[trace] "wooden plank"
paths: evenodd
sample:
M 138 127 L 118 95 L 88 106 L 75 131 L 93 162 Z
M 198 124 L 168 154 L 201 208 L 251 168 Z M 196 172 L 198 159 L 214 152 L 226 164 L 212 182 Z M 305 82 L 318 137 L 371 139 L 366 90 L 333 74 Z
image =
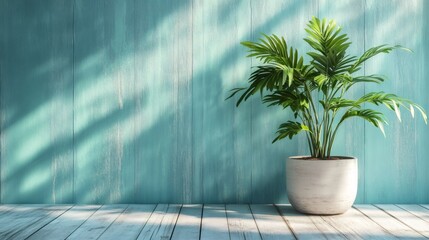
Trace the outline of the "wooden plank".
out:
M 3 83 L 2 76 L 2 72 L 3 60 L 4 62 L 3 56 L 0 55 L 0 204 L 3 203 L 2 198 L 2 190 L 3 180 L 2 155 L 1 150 L 2 152 L 2 146 L 4 141 L 3 134 L 3 128 L 2 124 L 4 121 L 4 114 L 2 110 L 4 107 L 2 103 L 3 101 L 2 93 L 1 91 Z M 6 29 L 5 25 L 6 23 L 6 18 L 7 20 L 5 9 L 6 9 L 4 1 L 0 1 L 0 28 L 2 29 Z M 0 51 L 3 52 L 3 49 L 7 42 L 4 36 L 4 34 L 3 33 L 0 37 Z
M 427 199 L 428 193 L 427 183 L 429 178 L 425 171 L 429 165 L 423 156 L 428 155 L 428 148 L 422 143 L 427 141 L 429 133 L 417 111 L 416 119 L 412 119 L 408 111 L 402 108 L 401 114 L 402 122 L 398 121 L 393 111 L 389 111 L 384 107 L 379 107 L 386 115 L 389 125 L 385 126 L 386 138 L 370 124 L 366 124 L 365 131 L 365 145 L 366 157 L 365 176 L 367 202 L 398 203 L 407 203 L 422 202 Z M 391 45 L 401 45 L 412 49 L 418 54 L 412 54 L 399 50 L 388 55 L 381 55 L 368 61 L 365 67 L 365 74 L 379 74 L 387 76 L 389 80 L 384 82 L 381 88 L 375 84 L 366 85 L 366 93 L 378 91 L 393 93 L 421 104 L 427 103 L 426 90 L 418 86 L 427 80 L 422 71 L 427 65 L 422 54 L 423 50 L 416 39 L 421 39 L 423 29 L 414 27 L 423 25 L 425 13 L 420 10 L 423 5 L 422 1 L 389 1 L 367 0 L 365 14 L 365 47 L 368 48 L 387 43 Z M 399 33 L 396 26 L 402 26 Z
M 377 204 L 376 206 L 403 223 L 421 234 L 427 238 L 429 238 L 429 222 L 427 222 L 411 213 L 400 208 L 394 205 L 385 205 Z
M 134 109 L 134 0 L 119 1 L 107 0 L 85 1 L 77 0 L 75 4 L 75 13 L 74 56 L 75 60 L 74 125 L 75 179 L 75 203 L 122 203 L 134 201 L 134 121 L 133 117 Z
M 166 1 L 136 1 L 135 12 L 135 25 L 136 48 L 135 55 L 135 111 L 134 120 L 135 124 L 136 164 L 135 172 L 136 178 L 136 202 L 142 203 L 191 202 L 202 202 L 198 190 L 194 190 L 193 185 L 199 183 L 200 179 L 194 181 L 194 162 L 192 148 L 192 95 L 192 22 L 193 18 L 192 13 L 191 0 L 168 0 Z
M 179 170 L 183 167 L 188 168 L 190 164 L 190 156 L 187 149 L 190 145 L 186 143 L 189 139 L 184 139 L 190 129 L 181 129 L 177 124 L 187 119 L 189 112 L 185 111 L 187 102 L 178 103 L 177 99 L 185 97 L 178 93 L 179 89 L 185 94 L 188 86 L 187 71 L 190 66 L 187 57 L 183 56 L 184 60 L 179 58 L 176 32 L 172 33 L 180 20 L 174 11 L 181 11 L 181 7 L 177 5 L 176 1 L 170 0 L 166 1 L 137 1 L 134 10 L 136 15 L 135 30 L 136 45 L 135 58 L 135 110 L 134 121 L 136 137 L 134 141 L 136 146 L 135 151 L 136 160 L 135 175 L 136 203 L 153 203 L 182 202 L 182 190 L 189 192 L 189 181 L 192 175 Z M 183 146 L 177 141 L 179 130 L 181 135 L 180 139 L 184 141 Z M 188 44 L 183 44 L 183 52 L 188 51 Z M 184 160 L 184 166 L 180 166 L 178 159 Z M 189 64 L 181 65 L 182 69 L 177 66 L 180 62 Z M 182 115 L 177 112 L 179 107 L 183 110 Z M 176 185 L 174 177 L 179 177 Z M 188 21 L 190 16 L 183 16 Z M 186 36 L 188 29 L 183 29 Z M 180 156 L 176 155 L 179 150 Z
M 217 1 L 204 1 L 194 0 L 192 4 L 194 9 L 193 42 L 193 123 L 194 127 L 193 156 L 197 161 L 196 168 L 202 172 L 196 172 L 201 179 L 197 184 L 196 189 L 202 189 L 201 195 L 203 203 L 219 203 L 250 202 L 251 194 L 251 176 L 248 172 L 248 161 L 251 157 L 251 147 L 247 142 L 250 138 L 250 105 L 236 109 L 233 101 L 224 101 L 228 95 L 228 91 L 239 84 L 238 80 L 244 81 L 248 76 L 250 61 L 245 58 L 245 49 L 240 46 L 239 42 L 249 39 L 250 22 L 248 17 L 242 16 L 250 16 L 250 0 L 238 1 L 221 0 Z
M 65 0 L 49 0 L 42 4 L 34 2 L 28 3 L 16 1 L 1 1 L 2 15 L 5 19 L 1 23 L 3 31 L 0 51 L 2 56 L 1 60 L 0 114 L 1 118 L 0 127 L 1 136 L 0 155 L 0 175 L 1 194 L 0 199 L 2 203 L 57 203 L 73 201 L 73 155 L 72 151 L 73 135 L 73 71 L 73 2 Z
M 120 215 L 126 209 L 127 205 L 104 205 L 99 209 L 71 234 L 67 239 L 96 239 L 116 220 Z
M 12 204 L 3 204 L 5 205 L 0 205 L 0 216 L 3 215 L 5 215 L 11 213 L 12 211 L 13 210 L 19 206 L 20 205 Z
M 354 205 L 355 208 L 383 228 L 396 237 L 403 239 L 418 238 L 424 237 L 423 236 L 401 222 L 391 216 L 382 210 L 372 205 Z
M 286 223 L 279 214 L 275 206 L 271 205 L 252 204 L 250 206 L 251 210 L 259 231 L 261 235 L 262 239 L 266 240 L 285 239 L 295 239 L 294 235 L 289 228 Z
M 427 44 L 429 41 L 429 24 L 427 12 L 429 11 L 429 2 L 424 0 L 416 0 L 417 7 L 413 13 L 413 21 L 415 21 L 415 26 L 422 26 L 414 29 L 419 34 L 413 36 L 416 40 L 413 46 L 413 63 L 417 65 L 418 78 L 414 82 L 415 90 L 413 93 L 412 98 L 416 101 L 427 111 L 429 110 L 429 95 L 427 94 L 429 87 L 429 82 L 426 80 L 429 75 L 429 68 L 427 67 L 429 63 L 429 45 Z M 428 189 L 429 176 L 427 173 L 427 169 L 429 169 L 429 162 L 426 157 L 429 153 L 429 149 L 426 143 L 429 142 L 429 129 L 425 123 L 419 119 L 418 119 L 415 126 L 416 132 L 416 148 L 417 152 L 416 167 L 416 183 L 415 190 L 418 194 L 412 203 L 429 203 L 429 187 Z M 411 23 L 408 27 L 413 25 Z M 419 41 L 416 39 L 422 39 Z
M 171 240 L 177 240 L 181 239 L 185 240 L 190 239 L 200 239 L 200 233 L 202 217 L 202 212 L 203 206 L 200 204 L 196 205 L 183 205 L 181 211 L 174 229 L 174 231 Z
M 202 221 L 201 228 L 201 234 L 200 238 L 210 240 L 217 240 L 230 239 L 230 236 L 228 226 L 227 216 L 225 210 L 225 205 L 219 205 L 207 204 L 209 205 L 204 205 Z
M 42 205 L 20 205 L 14 208 L 14 210 L 7 213 L 3 215 L 0 219 L 0 235 L 5 235 L 10 233 L 8 232 L 14 233 L 16 228 L 20 229 L 27 224 L 31 223 L 39 213 L 43 211 L 43 208 L 47 208 L 49 205 Z
M 5 219 L 9 221 L 1 224 L 0 231 L 0 239 L 25 239 L 41 228 L 45 226 L 52 221 L 69 209 L 71 208 L 71 206 L 61 205 L 57 205 L 53 206 L 47 206 L 37 207 L 31 206 L 26 210 L 20 214 L 16 214 L 14 217 L 10 216 Z
M 250 209 L 248 205 L 239 205 L 227 204 L 226 207 L 226 213 L 228 222 L 228 226 L 230 234 L 230 239 L 261 239 L 261 234 L 260 236 L 259 231 Z
M 402 205 L 396 205 L 399 207 L 405 210 L 422 219 L 428 222 L 429 222 L 429 209 L 427 209 L 421 206 L 417 205 L 406 205 L 400 204 Z
M 175 225 L 181 209 L 181 205 L 175 204 L 158 204 L 151 216 L 142 230 L 140 234 L 137 239 L 139 240 L 148 239 L 170 239 L 172 235 Z
M 323 222 L 319 221 L 318 224 L 321 225 L 325 225 L 325 227 L 316 226 L 313 220 L 308 216 L 297 212 L 293 209 L 291 205 L 276 205 L 281 215 L 290 228 L 294 235 L 298 239 L 327 239 L 326 233 L 321 231 L 323 230 L 330 229 Z M 328 233 L 329 237 L 337 237 L 341 235 L 333 231 Z
M 348 239 L 396 239 L 393 235 L 384 229 L 357 210 L 352 208 L 342 215 L 328 216 L 321 217 L 325 220 L 340 232 Z
M 169 184 L 172 196 L 169 197 L 169 202 L 178 203 L 190 203 L 201 202 L 200 198 L 192 195 L 196 192 L 193 188 L 195 182 L 199 182 L 199 180 L 194 180 L 194 164 L 192 144 L 193 139 L 192 134 L 193 129 L 192 114 L 193 94 L 192 89 L 193 79 L 193 61 L 192 57 L 193 31 L 193 17 L 192 0 L 173 0 L 170 5 L 174 12 L 169 16 L 174 22 L 173 31 L 169 30 L 168 35 L 174 39 L 174 47 L 172 57 L 173 72 L 172 79 L 174 103 L 172 107 L 174 119 L 170 134 L 174 132 L 175 138 L 175 143 L 170 164 L 168 164 L 171 169 L 171 179 Z M 163 4 L 169 4 L 171 3 L 160 3 Z
M 156 206 L 157 205 L 129 205 L 125 211 L 111 224 L 108 228 L 98 239 L 136 239 L 150 217 Z
M 65 239 L 81 225 L 102 206 L 88 205 L 83 205 L 81 206 L 74 206 L 69 210 L 51 222 L 47 225 L 40 229 L 27 239 L 41 239 L 39 240 L 48 239 Z
M 425 207 L 423 208 L 429 209 L 429 204 L 421 204 L 420 206 Z

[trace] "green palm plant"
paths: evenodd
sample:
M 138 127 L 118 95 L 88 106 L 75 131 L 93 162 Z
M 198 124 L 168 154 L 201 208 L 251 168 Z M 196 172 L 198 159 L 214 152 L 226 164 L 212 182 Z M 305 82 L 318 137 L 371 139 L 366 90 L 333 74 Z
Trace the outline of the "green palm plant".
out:
M 386 79 L 382 75 L 376 75 L 354 76 L 368 59 L 382 53 L 389 53 L 393 50 L 398 49 L 409 50 L 398 45 L 394 46 L 382 45 L 371 48 L 364 52 L 360 57 L 347 55 L 347 50 L 351 44 L 346 34 L 342 34 L 340 29 L 334 21 L 320 20 L 314 17 L 309 22 L 305 30 L 308 34 L 305 40 L 314 51 L 306 53 L 312 58 L 309 63 L 305 65 L 303 57 L 299 55 L 297 50 L 288 46 L 284 38 L 280 38 L 275 35 L 269 36 L 265 35 L 258 43 L 248 41 L 240 43 L 249 49 L 249 56 L 261 60 L 262 65 L 256 67 L 249 77 L 249 86 L 244 88 L 233 88 L 228 99 L 241 92 L 236 105 L 237 106 L 254 94 L 260 94 L 263 102 L 271 106 L 281 106 L 285 109 L 290 108 L 294 115 L 296 121 L 287 121 L 279 126 L 274 142 L 286 137 L 291 138 L 301 132 L 305 132 L 311 156 L 314 158 L 327 159 L 331 158 L 331 151 L 338 129 L 346 120 L 356 117 L 362 118 L 381 130 L 384 134 L 383 124 L 387 124 L 383 113 L 369 108 L 365 108 L 364 104 L 383 105 L 388 109 L 394 111 L 400 120 L 400 108 L 406 108 L 414 118 L 415 108 L 420 112 L 426 124 L 427 117 L 423 108 L 409 100 L 390 93 L 378 92 L 368 93 L 357 99 L 347 99 L 344 94 L 356 84 L 371 83 L 380 84 Z

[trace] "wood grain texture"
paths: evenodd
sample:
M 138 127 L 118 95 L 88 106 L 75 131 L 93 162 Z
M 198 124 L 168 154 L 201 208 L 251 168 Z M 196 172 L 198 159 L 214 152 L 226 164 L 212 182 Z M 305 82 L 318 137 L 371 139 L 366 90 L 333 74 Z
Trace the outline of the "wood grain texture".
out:
M 256 223 L 262 239 L 270 240 L 279 239 L 277 240 L 284 239 L 295 239 L 292 232 L 289 228 L 286 223 L 282 218 L 274 205 L 251 204 L 250 207 L 254 219 Z
M 30 236 L 28 239 L 38 240 L 49 239 L 66 239 L 70 235 L 98 210 L 102 206 L 96 205 L 86 205 L 82 206 L 74 206 L 63 214 Z
M 409 113 L 403 108 L 402 113 L 402 124 L 392 111 L 385 111 L 389 124 L 386 128 L 386 138 L 368 123 L 365 128 L 365 183 L 367 202 L 394 203 L 410 203 L 422 201 L 422 196 L 427 194 L 428 188 L 421 188 L 417 192 L 413 186 L 421 186 L 428 182 L 426 175 L 421 175 L 422 167 L 428 166 L 419 159 L 423 159 L 421 154 L 427 155 L 427 148 L 421 150 L 422 142 L 427 142 L 427 126 L 422 126 L 420 117 L 417 112 L 414 121 Z M 366 75 L 376 73 L 386 75 L 390 80 L 385 82 L 382 87 L 373 85 L 367 85 L 366 92 L 378 91 L 391 92 L 412 100 L 420 104 L 427 104 L 424 96 L 426 91 L 421 88 L 420 84 L 426 82 L 422 72 L 426 65 L 423 60 L 421 41 L 423 30 L 414 26 L 423 26 L 422 1 L 372 1 L 366 1 L 365 20 L 365 44 L 367 48 L 386 43 L 393 45 L 400 44 L 416 51 L 414 54 L 399 50 L 386 56 L 381 56 L 369 61 L 365 66 Z M 381 147 L 379 143 L 384 143 Z
M 347 239 L 397 239 L 394 235 L 386 230 L 380 226 L 363 214 L 357 210 L 352 208 L 344 214 L 340 215 L 328 216 L 323 216 L 322 218 L 336 229 Z
M 370 205 L 358 205 L 350 211 L 343 215 L 329 216 L 304 215 L 293 211 L 289 205 L 277 205 L 279 212 L 271 205 L 229 205 L 226 213 L 224 205 L 205 205 L 203 213 L 202 205 L 174 205 L 160 204 L 154 209 L 155 205 L 102 205 L 82 205 L 71 206 L 61 205 L 20 205 L 11 209 L 11 214 L 6 214 L 0 218 L 0 239 L 136 239 L 138 234 L 140 239 L 251 239 L 255 237 L 265 239 L 425 239 L 422 235 L 405 224 L 414 224 L 424 232 L 426 231 L 421 224 L 422 219 L 414 215 L 416 210 L 421 211 L 421 205 L 409 205 L 405 206 L 414 214 L 390 204 L 377 207 Z M 410 215 L 418 220 L 409 219 Z M 378 207 L 386 208 L 386 212 Z M 293 231 L 288 230 L 289 226 Z
M 178 240 L 182 239 L 184 240 L 191 239 L 189 240 L 196 239 L 200 239 L 201 219 L 202 217 L 203 205 L 197 204 L 199 205 L 183 205 L 176 223 L 173 234 L 171 238 L 173 240 Z
M 135 93 L 136 113 L 134 117 L 136 133 L 135 144 L 136 166 L 135 170 L 136 178 L 136 202 L 193 202 L 193 185 L 192 128 L 192 17 L 192 11 L 187 0 L 176 1 L 158 2 L 142 1 L 136 2 L 136 49 L 135 53 L 136 77 Z
M 171 237 L 181 209 L 181 205 L 175 204 L 158 204 L 154 211 L 148 220 L 137 239 L 139 240 L 148 239 L 170 239 Z
M 325 225 L 323 226 L 317 226 L 310 216 L 301 214 L 297 212 L 293 209 L 291 205 L 276 205 L 281 215 L 290 228 L 294 236 L 298 239 L 325 239 L 334 238 L 338 239 L 342 235 L 322 221 L 315 221 L 320 225 Z M 325 232 L 329 229 L 329 233 Z
M 228 223 L 228 227 L 230 234 L 230 239 L 243 239 L 241 240 L 250 239 L 262 239 L 257 226 L 250 209 L 248 205 L 235 205 L 228 204 L 226 207 L 226 211 Z
M 134 121 L 133 117 L 134 105 L 133 91 L 134 87 L 134 43 L 134 1 L 90 1 L 76 1 L 75 12 L 75 35 L 74 39 L 75 77 L 74 93 L 75 107 L 74 117 L 75 161 L 75 202 L 80 203 L 113 203 L 134 202 Z
M 42 206 L 36 207 L 32 206 L 26 206 L 20 207 L 21 212 L 17 213 L 12 216 L 8 216 L 7 221 L 2 223 L 0 230 L 0 239 L 25 239 L 35 232 L 51 222 L 70 208 L 71 206 L 60 205 L 50 206 Z
M 112 239 L 110 240 L 119 239 L 136 239 L 139 235 L 145 225 L 155 209 L 156 205 L 129 205 L 126 209 L 108 228 L 98 239 Z
M 225 205 L 217 205 L 209 204 L 204 206 L 202 218 L 200 239 L 215 240 L 219 240 L 230 239 L 228 227 L 228 222 L 226 213 L 225 209 Z
M 235 1 L 193 1 L 194 12 L 193 31 L 193 121 L 194 127 L 193 156 L 197 162 L 196 167 L 197 171 L 196 181 L 200 181 L 196 187 L 202 202 L 212 203 L 249 202 L 251 190 L 251 175 L 247 169 L 251 155 L 249 142 L 250 134 L 250 108 L 236 110 L 233 101 L 224 101 L 227 95 L 227 91 L 234 86 L 237 80 L 246 78 L 251 63 L 242 58 L 246 55 L 238 43 L 249 38 L 249 0 Z
M 65 203 L 73 201 L 73 154 L 72 150 L 73 128 L 72 114 L 73 104 L 72 98 L 73 88 L 72 68 L 73 64 L 73 3 L 69 1 L 47 1 L 43 4 L 20 1 L 1 1 L 2 14 L 5 18 L 1 21 L 2 29 L 0 52 L 1 58 L 0 65 L 1 127 L 1 147 L 0 172 L 1 176 L 0 199 L 1 203 Z M 7 15 L 13 13 L 13 17 Z
M 115 220 L 124 212 L 128 205 L 104 205 L 93 214 L 77 229 L 71 235 L 66 238 L 68 239 L 98 239 Z
M 18 207 L 20 205 L 12 204 L 7 204 L 3 205 L 0 205 L 0 216 L 2 215 L 6 215 L 12 213 L 12 210 Z
M 423 236 L 416 231 L 406 225 L 400 221 L 392 217 L 384 211 L 372 205 L 355 205 L 354 207 L 359 211 L 376 223 L 388 231 L 393 235 L 401 239 L 411 239 L 422 238 Z
M 349 52 L 356 55 L 377 44 L 400 44 L 412 49 L 414 53 L 399 51 L 370 60 L 361 73 L 381 73 L 390 79 L 381 87 L 369 85 L 351 90 L 349 97 L 354 98 L 365 92 L 376 91 L 392 92 L 411 99 L 429 109 L 428 81 L 429 41 L 428 0 L 349 0 L 339 3 L 333 0 L 311 1 L 274 0 L 200 1 L 194 0 L 142 1 L 85 0 L 32 2 L 0 0 L 0 103 L 0 203 L 288 203 L 285 188 L 285 161 L 288 156 L 308 154 L 304 136 L 271 144 L 277 125 L 294 117 L 278 108 L 265 108 L 256 97 L 235 108 L 234 100 L 224 101 L 230 88 L 244 86 L 253 66 L 259 63 L 246 57 L 246 49 L 238 43 L 245 40 L 256 40 L 264 33 L 285 36 L 290 46 L 296 47 L 307 61 L 309 46 L 301 39 L 307 36 L 303 28 L 312 16 L 334 18 L 354 42 Z M 386 129 L 386 138 L 374 127 L 358 119 L 349 121 L 339 133 L 335 153 L 356 156 L 359 160 L 359 184 L 356 203 L 427 203 L 429 199 L 428 153 L 429 129 L 417 115 L 415 120 L 404 110 L 400 124 L 393 113 L 386 111 L 390 124 Z
M 408 211 L 405 211 L 397 206 L 388 204 L 377 204 L 376 206 L 390 215 L 416 231 L 422 235 L 427 238 L 429 238 L 429 222 L 426 221 L 418 217 L 417 217 L 412 213 Z
M 417 27 L 417 31 L 421 32 L 415 44 L 415 52 L 418 57 L 415 62 L 418 63 L 418 80 L 415 81 L 415 87 L 418 91 L 414 93 L 420 104 L 429 112 L 429 94 L 427 94 L 427 89 L 429 89 L 429 82 L 426 80 L 429 75 L 429 69 L 427 65 L 429 61 L 429 37 L 429 18 L 428 14 L 429 8 L 429 1 L 418 1 L 417 3 L 418 7 L 415 15 L 421 16 L 421 21 L 415 21 L 422 27 Z M 429 127 L 421 121 L 417 121 L 415 126 L 416 130 L 416 140 L 417 138 L 416 146 L 417 150 L 416 167 L 416 184 L 415 188 L 417 192 L 416 200 L 420 203 L 429 203 L 429 191 L 427 184 L 429 181 L 429 176 L 424 173 L 425 169 L 429 169 L 429 161 L 427 161 L 427 156 L 429 152 L 427 145 L 429 141 Z
M 426 221 L 429 222 L 429 209 L 427 209 L 421 206 L 417 205 L 412 205 L 409 204 L 405 205 L 396 205 L 401 208 Z

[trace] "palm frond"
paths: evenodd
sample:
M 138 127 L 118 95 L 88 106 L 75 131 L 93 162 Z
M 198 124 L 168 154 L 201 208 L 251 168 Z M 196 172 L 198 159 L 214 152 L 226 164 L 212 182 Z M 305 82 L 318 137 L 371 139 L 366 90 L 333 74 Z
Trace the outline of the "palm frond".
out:
M 310 131 L 308 126 L 298 122 L 289 121 L 285 123 L 282 123 L 279 127 L 277 133 L 277 137 L 271 142 L 273 143 L 277 141 L 286 137 L 287 137 L 290 139 L 302 131 Z
M 353 73 L 356 72 L 361 69 L 361 65 L 366 61 L 369 59 L 382 53 L 389 53 L 394 50 L 396 49 L 400 49 L 405 50 L 411 52 L 411 50 L 400 45 L 391 46 L 384 44 L 369 49 L 362 54 L 354 64 L 350 67 L 349 72 L 349 73 Z
M 346 111 L 340 120 L 340 123 L 349 118 L 355 117 L 359 117 L 369 122 L 382 131 L 383 135 L 385 135 L 384 126 L 383 124 L 387 124 L 387 122 L 384 118 L 382 113 L 371 109 L 351 109 L 347 111 Z
M 309 52 L 308 55 L 314 60 L 310 63 L 321 73 L 327 76 L 331 76 L 345 72 L 350 68 L 350 64 L 355 61 L 355 57 L 350 57 L 346 55 L 346 51 L 351 43 L 346 34 L 340 35 L 341 30 L 332 19 L 328 24 L 325 19 L 321 21 L 318 19 L 313 17 L 307 26 L 306 31 L 310 35 L 304 39 L 316 52 Z
M 367 103 L 371 103 L 377 105 L 383 104 L 389 109 L 395 112 L 397 118 L 401 121 L 400 107 L 407 109 L 411 114 L 414 118 L 414 108 L 418 109 L 421 114 L 424 121 L 427 125 L 427 116 L 425 112 L 422 107 L 412 102 L 411 100 L 400 97 L 394 94 L 387 93 L 383 92 L 371 92 L 366 94 L 356 101 L 358 104 Z

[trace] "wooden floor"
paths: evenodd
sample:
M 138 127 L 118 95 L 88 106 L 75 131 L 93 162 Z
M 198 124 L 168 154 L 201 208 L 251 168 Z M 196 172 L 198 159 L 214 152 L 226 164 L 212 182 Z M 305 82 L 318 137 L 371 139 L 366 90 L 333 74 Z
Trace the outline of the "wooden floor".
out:
M 290 205 L 177 205 L 160 204 L 156 205 L 22 205 L 0 205 L 0 239 L 132 239 L 289 239 L 429 239 L 429 205 L 356 205 L 344 215 L 330 216 L 311 216 L 299 214 L 292 209 Z

